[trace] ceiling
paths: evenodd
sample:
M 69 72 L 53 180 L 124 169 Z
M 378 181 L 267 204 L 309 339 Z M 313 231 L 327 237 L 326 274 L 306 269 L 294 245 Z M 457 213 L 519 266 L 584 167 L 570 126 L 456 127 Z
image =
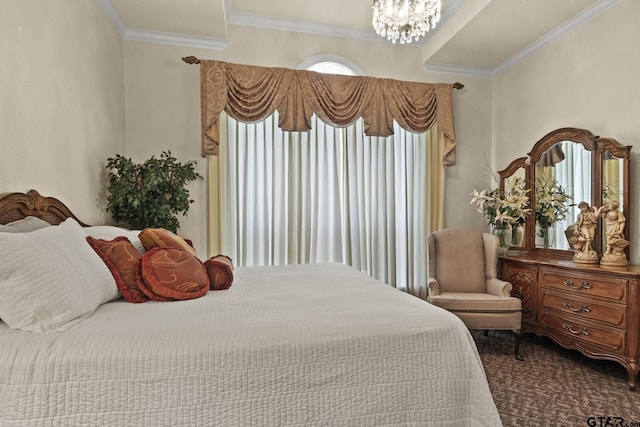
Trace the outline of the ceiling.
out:
M 371 26 L 372 0 L 325 0 L 321 1 L 281 0 L 258 1 L 254 0 L 97 0 L 125 39 L 211 49 L 223 49 L 227 41 L 227 26 L 232 25 L 280 29 L 387 43 L 385 39 L 375 34 Z M 497 73 L 608 9 L 622 0 L 442 0 L 442 17 L 437 27 L 414 45 L 422 51 L 422 62 L 425 70 L 458 74 L 490 76 Z

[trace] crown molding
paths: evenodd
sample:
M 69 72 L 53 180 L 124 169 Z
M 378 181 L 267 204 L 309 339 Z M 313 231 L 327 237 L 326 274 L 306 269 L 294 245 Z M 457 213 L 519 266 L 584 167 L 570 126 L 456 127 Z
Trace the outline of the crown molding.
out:
M 228 16 L 227 23 L 242 26 L 246 26 L 277 30 L 290 31 L 318 35 L 368 41 L 382 41 L 381 37 L 372 30 L 365 30 L 349 28 L 338 26 L 297 21 L 267 17 L 249 14 L 231 12 Z
M 583 11 L 493 68 L 484 68 L 432 63 L 425 63 L 423 67 L 425 71 L 430 72 L 485 77 L 492 77 L 524 59 L 551 43 L 559 39 L 617 4 L 623 0 L 600 0 Z M 225 14 L 230 24 L 305 33 L 333 37 L 338 37 L 350 39 L 391 43 L 371 30 L 362 30 L 336 26 L 264 17 L 250 14 L 234 13 L 232 9 L 232 0 L 225 0 Z M 96 0 L 123 39 L 133 41 L 215 50 L 223 49 L 227 45 L 227 40 L 207 37 L 152 31 L 127 27 L 110 0 Z M 442 17 L 440 25 L 434 29 L 432 34 L 439 30 L 449 17 L 454 15 L 468 0 L 455 0 Z M 429 41 L 427 36 L 422 43 L 409 44 L 405 47 L 419 46 Z
M 592 19 L 619 3 L 622 0 L 600 0 L 576 15 L 525 48 L 513 55 L 497 66 L 492 69 L 492 75 L 496 75 L 555 41 L 560 39 L 572 31 L 583 25 Z
M 124 22 L 115 8 L 111 0 L 95 0 L 103 10 L 109 20 L 122 38 L 124 38 L 127 28 Z
M 123 38 L 128 41 L 133 41 L 160 44 L 186 47 L 202 49 L 217 50 L 223 49 L 227 45 L 227 40 L 200 36 L 186 35 L 174 33 L 161 32 L 132 28 L 128 28 Z
M 551 43 L 562 38 L 566 35 L 617 4 L 623 0 L 600 0 L 576 15 L 525 48 L 508 58 L 500 64 L 493 68 L 485 68 L 432 63 L 425 63 L 422 68 L 428 72 L 444 73 L 470 76 L 475 77 L 492 77 L 496 75 L 528 57 Z
M 390 43 L 387 39 L 380 36 L 372 29 L 368 30 L 355 29 L 338 26 L 312 23 L 281 19 L 241 13 L 233 13 L 232 0 L 224 0 L 224 12 L 228 24 L 297 32 L 325 36 L 367 41 Z M 125 40 L 163 44 L 210 49 L 223 49 L 226 44 L 227 40 L 171 33 L 166 33 L 142 29 L 128 28 L 118 13 L 111 0 L 96 0 L 120 35 Z M 451 7 L 446 10 L 441 19 L 438 26 L 431 31 L 434 32 L 468 0 L 455 0 Z M 428 41 L 428 35 L 420 42 L 407 44 L 406 47 L 420 46 Z
M 423 65 L 423 69 L 428 72 L 446 74 L 477 77 L 485 77 L 489 78 L 493 76 L 493 73 L 491 69 L 478 67 L 463 66 L 435 63 L 428 63 L 428 62 Z
M 124 40 L 160 44 L 186 47 L 213 50 L 219 50 L 224 48 L 227 44 L 227 40 L 208 37 L 188 35 L 132 28 L 128 28 L 114 6 L 111 0 L 96 0 L 107 16 L 109 20 Z

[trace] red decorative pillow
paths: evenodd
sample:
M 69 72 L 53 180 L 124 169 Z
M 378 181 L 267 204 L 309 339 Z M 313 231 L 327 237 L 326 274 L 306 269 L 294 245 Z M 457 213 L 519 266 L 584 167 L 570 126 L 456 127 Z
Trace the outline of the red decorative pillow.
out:
M 137 282 L 138 286 L 145 296 L 151 300 L 156 301 L 161 301 L 168 302 L 173 300 L 170 298 L 163 297 L 154 293 L 151 289 L 145 282 L 143 278 L 142 271 L 142 259 L 138 266 L 137 273 Z
M 121 236 L 111 240 L 96 239 L 88 235 L 86 239 L 91 246 L 105 263 L 109 269 L 115 280 L 118 288 L 122 296 L 129 302 L 136 303 L 141 303 L 150 300 L 140 289 L 137 284 L 137 271 L 142 255 L 128 239 L 127 237 Z
M 233 264 L 230 257 L 223 255 L 217 255 L 205 261 L 204 263 L 210 282 L 210 290 L 222 290 L 227 289 L 231 286 L 233 279 Z
M 143 245 L 147 251 L 155 247 L 166 248 L 174 248 L 181 249 L 195 256 L 197 251 L 183 238 L 168 230 L 160 228 L 145 228 L 138 235 Z
M 140 288 L 150 299 L 159 301 L 180 300 L 199 298 L 209 291 L 210 283 L 206 270 L 202 262 L 195 256 L 180 249 L 155 247 L 142 256 L 138 277 L 138 284 Z

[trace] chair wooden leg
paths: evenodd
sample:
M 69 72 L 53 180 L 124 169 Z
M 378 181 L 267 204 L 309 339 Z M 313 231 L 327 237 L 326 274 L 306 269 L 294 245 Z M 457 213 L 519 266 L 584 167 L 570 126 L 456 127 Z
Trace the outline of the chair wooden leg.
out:
M 516 337 L 515 348 L 515 355 L 517 360 L 519 361 L 523 361 L 524 359 L 522 355 L 520 353 L 520 344 L 522 335 L 521 331 L 516 331 L 515 333 Z

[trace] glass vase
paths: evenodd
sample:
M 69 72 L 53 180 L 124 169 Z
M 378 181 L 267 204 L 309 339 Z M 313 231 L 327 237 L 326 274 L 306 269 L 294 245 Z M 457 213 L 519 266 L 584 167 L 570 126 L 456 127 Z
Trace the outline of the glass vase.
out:
M 511 245 L 512 239 L 512 230 L 510 226 L 499 226 L 492 229 L 492 234 L 498 238 L 499 244 L 499 254 L 504 255 L 506 254 Z
M 555 227 L 546 225 L 538 226 L 536 232 L 536 246 L 541 248 L 548 249 L 554 246 L 555 242 Z
M 523 245 L 524 240 L 525 230 L 524 226 L 521 224 L 516 224 L 512 229 L 512 242 L 511 247 L 522 247 Z

